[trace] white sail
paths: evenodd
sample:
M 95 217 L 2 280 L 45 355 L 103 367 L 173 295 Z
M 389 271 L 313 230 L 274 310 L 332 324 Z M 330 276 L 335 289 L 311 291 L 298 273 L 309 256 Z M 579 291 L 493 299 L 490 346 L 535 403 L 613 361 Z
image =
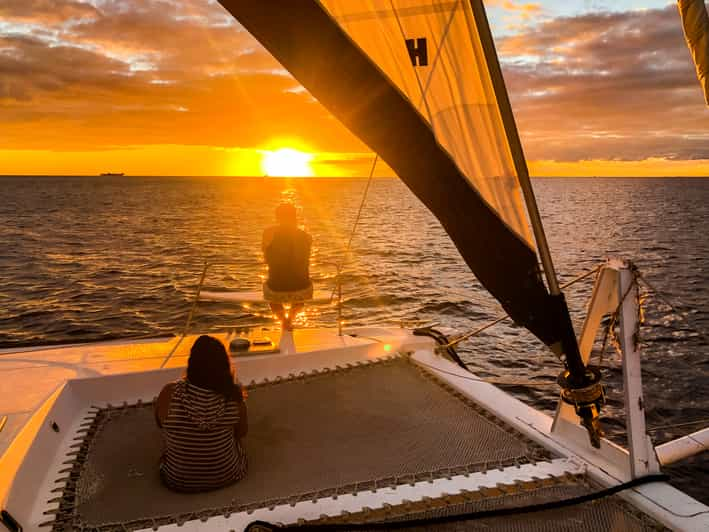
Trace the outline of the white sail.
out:
M 366 53 L 430 123 L 439 144 L 446 149 L 464 175 L 504 222 L 533 248 L 533 242 L 523 205 L 519 183 L 472 10 L 468 0 L 321 0 L 321 4 L 362 50 Z
M 686 40 L 694 62 L 696 66 L 697 75 L 705 97 L 705 101 L 709 106 L 709 16 L 703 0 L 678 0 L 678 6 L 682 20 Z

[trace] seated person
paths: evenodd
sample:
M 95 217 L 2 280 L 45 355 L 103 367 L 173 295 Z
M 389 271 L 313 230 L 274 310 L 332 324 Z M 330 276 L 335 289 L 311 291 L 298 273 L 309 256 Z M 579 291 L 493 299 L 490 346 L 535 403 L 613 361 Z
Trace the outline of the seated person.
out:
M 162 479 L 168 487 L 177 491 L 188 492 L 205 491 L 222 487 L 237 481 L 245 476 L 247 468 L 247 459 L 240 440 L 247 434 L 247 412 L 241 385 L 234 380 L 234 373 L 229 356 L 223 344 L 214 337 L 203 335 L 196 340 L 191 349 L 185 376 L 180 380 L 167 384 L 161 392 L 155 404 L 155 415 L 158 426 L 162 429 L 165 448 L 160 467 Z
M 309 264 L 312 239 L 309 234 L 297 227 L 296 208 L 291 204 L 285 203 L 278 206 L 276 210 L 277 225 L 268 228 L 263 232 L 262 247 L 268 267 L 268 280 L 263 284 L 264 299 L 270 303 L 272 310 L 282 323 L 284 330 L 292 330 L 292 321 L 298 313 L 303 310 L 303 302 L 313 298 L 313 288 L 309 273 Z M 284 303 L 291 303 L 289 311 L 285 310 Z

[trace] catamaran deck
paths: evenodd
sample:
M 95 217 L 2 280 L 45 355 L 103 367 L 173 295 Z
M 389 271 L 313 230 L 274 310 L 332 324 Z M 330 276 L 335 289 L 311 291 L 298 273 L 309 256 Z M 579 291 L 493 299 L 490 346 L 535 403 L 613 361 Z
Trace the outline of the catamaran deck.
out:
M 407 520 L 555 502 L 595 492 L 624 479 L 607 458 L 602 471 L 584 459 L 581 443 L 555 441 L 549 434 L 551 419 L 433 353 L 434 342 L 401 329 L 369 328 L 344 337 L 325 330 L 295 330 L 296 353 L 234 357 L 240 379 L 248 386 L 250 429 L 244 441 L 249 459 L 249 476 L 233 486 L 203 494 L 175 494 L 162 485 L 157 471 L 163 443 L 154 421 L 151 401 L 165 383 L 182 375 L 192 338 L 181 343 L 163 370 L 158 369 L 178 339 L 148 342 L 95 344 L 7 353 L 0 357 L 0 415 L 11 416 L 2 438 L 18 437 L 0 459 L 0 503 L 28 530 L 135 530 L 159 527 L 163 530 L 237 530 L 258 519 L 270 522 L 351 523 Z M 615 496 L 597 501 L 520 516 L 493 517 L 446 524 L 447 530 L 481 528 L 512 530 L 655 530 L 662 525 Z M 679 515 L 687 529 L 701 530 L 704 522 L 691 517 L 708 509 L 662 482 L 631 489 L 622 496 L 634 504 L 644 500 L 647 514 L 656 515 L 647 499 L 667 495 L 667 509 Z M 600 453 L 621 453 L 605 442 Z M 23 430 L 17 429 L 35 412 Z

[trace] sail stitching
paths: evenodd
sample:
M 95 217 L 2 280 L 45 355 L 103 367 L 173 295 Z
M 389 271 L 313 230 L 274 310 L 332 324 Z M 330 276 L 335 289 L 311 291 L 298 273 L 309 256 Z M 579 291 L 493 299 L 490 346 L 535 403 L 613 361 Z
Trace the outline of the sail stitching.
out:
M 414 67 L 414 74 L 416 78 L 422 98 L 422 101 L 425 107 L 432 132 L 433 132 L 435 136 L 435 128 L 433 122 L 433 116 L 429 104 L 425 97 L 425 94 L 418 71 Z M 405 41 L 406 37 L 403 27 L 399 14 L 394 5 L 393 0 L 389 1 L 392 10 L 395 16 L 395 17 L 402 37 Z
M 453 6 L 442 36 L 437 47 L 435 56 L 422 93 L 422 100 L 425 99 L 431 84 L 435 70 L 439 62 L 439 60 L 442 54 L 441 51 L 444 44 L 447 39 L 454 18 L 457 12 L 461 0 L 457 0 Z

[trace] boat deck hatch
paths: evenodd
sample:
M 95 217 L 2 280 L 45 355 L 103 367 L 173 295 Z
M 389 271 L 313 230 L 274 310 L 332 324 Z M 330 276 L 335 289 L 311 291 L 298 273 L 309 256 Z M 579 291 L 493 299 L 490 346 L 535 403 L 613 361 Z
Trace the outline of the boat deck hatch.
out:
M 549 453 L 431 376 L 403 355 L 379 361 L 249 386 L 249 432 L 244 442 L 250 464 L 247 478 L 232 486 L 203 494 L 182 494 L 171 492 L 161 484 L 158 469 L 163 444 L 150 403 L 93 408 L 78 436 L 63 478 L 58 479 L 58 510 L 52 509 L 53 519 L 44 523 L 56 530 L 82 529 L 137 529 L 288 503 L 485 470 L 552 458 Z

